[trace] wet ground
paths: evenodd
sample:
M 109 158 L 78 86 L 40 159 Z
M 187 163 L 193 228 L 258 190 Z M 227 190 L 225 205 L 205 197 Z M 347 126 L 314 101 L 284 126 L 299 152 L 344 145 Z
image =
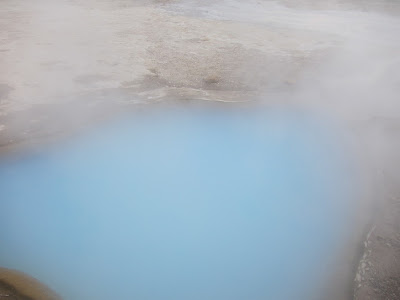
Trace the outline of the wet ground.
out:
M 193 1 L 64 0 L 54 1 L 39 0 L 33 1 L 5 0 L 0 3 L 0 153 L 13 153 L 19 149 L 39 148 L 51 141 L 68 136 L 123 111 L 166 102 L 182 103 L 216 101 L 229 105 L 233 102 L 261 102 L 270 106 L 285 105 L 310 109 L 336 121 L 348 131 L 369 183 L 364 201 L 360 205 L 360 220 L 355 221 L 354 238 L 340 268 L 333 299 L 344 299 L 355 292 L 356 299 L 396 299 L 400 297 L 399 209 L 398 172 L 400 147 L 398 143 L 400 128 L 398 100 L 400 71 L 400 6 L 394 1 Z

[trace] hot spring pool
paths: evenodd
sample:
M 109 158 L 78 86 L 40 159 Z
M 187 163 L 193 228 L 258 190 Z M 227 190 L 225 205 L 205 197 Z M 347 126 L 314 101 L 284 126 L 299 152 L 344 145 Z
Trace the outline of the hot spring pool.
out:
M 231 300 L 283 299 L 310 300 L 317 287 L 323 285 L 336 252 L 343 239 L 352 213 L 347 204 L 353 193 L 353 182 L 346 153 L 338 134 L 321 121 L 309 115 L 291 111 L 267 112 L 263 110 L 231 111 L 184 109 L 177 112 L 155 112 L 126 117 L 73 140 L 53 147 L 43 152 L 0 163 L 1 232 L 0 265 L 26 272 L 50 286 L 66 299 Z

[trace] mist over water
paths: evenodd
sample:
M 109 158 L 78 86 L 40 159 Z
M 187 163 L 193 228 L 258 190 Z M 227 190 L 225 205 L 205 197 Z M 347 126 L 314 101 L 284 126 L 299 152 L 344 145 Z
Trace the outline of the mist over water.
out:
M 132 108 L 134 104 L 189 99 L 226 102 L 239 101 L 258 102 L 253 108 L 211 107 L 200 109 L 188 106 L 163 109 L 146 108 L 144 112 L 129 114 L 39 152 L 0 161 L 0 266 L 24 271 L 47 284 L 66 299 L 187 299 L 234 300 L 277 299 L 321 300 L 319 293 L 326 285 L 335 285 L 330 279 L 337 262 L 347 267 L 339 288 L 353 284 L 353 259 L 361 241 L 364 228 L 371 218 L 371 206 L 388 196 L 398 196 L 400 151 L 399 124 L 400 33 L 399 6 L 390 1 L 311 1 L 239 1 L 235 0 L 205 1 L 190 0 L 176 1 L 38 0 L 28 3 L 15 1 L 0 14 L 8 28 L 3 36 L 0 82 L 0 141 L 32 139 L 44 133 L 73 128 L 101 119 L 100 115 Z M 11 11 L 24 21 L 13 27 Z
M 328 267 L 334 263 L 340 246 L 346 239 L 346 228 L 353 214 L 347 202 L 355 196 L 356 185 L 345 149 L 346 145 L 337 142 L 340 134 L 326 123 L 308 113 L 288 110 L 271 111 L 250 109 L 226 111 L 190 108 L 177 111 L 158 111 L 131 116 L 103 127 L 74 141 L 60 145 L 48 151 L 13 162 L 5 161 L 0 166 L 0 187 L 2 202 L 0 265 L 10 268 L 24 270 L 50 286 L 67 299 L 310 299 L 329 276 Z

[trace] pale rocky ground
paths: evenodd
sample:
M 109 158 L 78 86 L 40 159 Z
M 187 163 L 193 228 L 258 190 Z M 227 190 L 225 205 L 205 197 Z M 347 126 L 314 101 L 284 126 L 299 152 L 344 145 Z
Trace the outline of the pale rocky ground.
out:
M 219 20 L 194 16 L 193 6 L 185 7 L 173 6 L 181 3 L 174 1 L 43 1 L 6 1 L 0 5 L 0 97 L 0 110 L 6 120 L 0 131 L 2 144 L 21 139 L 20 134 L 26 135 L 41 123 L 40 117 L 50 118 L 61 106 L 62 116 L 57 115 L 54 126 L 64 127 L 68 122 L 72 125 L 93 117 L 93 105 L 99 110 L 115 109 L 118 105 L 155 102 L 166 99 L 197 99 L 217 101 L 249 101 L 268 88 L 286 87 L 294 82 L 303 68 L 318 58 L 316 54 L 329 48 L 335 41 L 318 32 L 309 33 L 282 26 L 273 29 L 257 23 Z M 13 118 L 16 112 L 30 113 L 30 109 L 34 111 L 29 124 L 27 118 Z M 58 124 L 61 116 L 63 125 Z
M 398 168 L 400 163 L 400 129 L 398 96 L 400 92 L 400 3 L 388 0 L 276 1 L 124 0 L 1 0 L 0 5 L 0 153 L 36 145 L 94 123 L 115 113 L 154 103 L 200 101 L 239 102 L 262 102 L 271 105 L 293 105 L 320 110 L 347 128 L 355 144 L 354 151 L 363 163 L 368 187 L 357 225 L 351 244 L 351 255 L 347 251 L 325 299 L 400 299 L 400 197 Z M 361 241 L 365 230 L 365 247 Z

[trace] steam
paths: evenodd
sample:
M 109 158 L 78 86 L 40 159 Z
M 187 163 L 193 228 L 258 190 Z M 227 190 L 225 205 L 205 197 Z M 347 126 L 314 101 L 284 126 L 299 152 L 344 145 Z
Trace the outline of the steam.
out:
M 12 54 L 27 57 L 23 64 L 5 59 L 11 77 L 5 80 L 9 96 L 2 106 L 1 138 L 5 139 L 48 130 L 53 134 L 95 123 L 91 130 L 82 130 L 80 136 L 16 160 L 3 160 L 0 169 L 0 194 L 4 215 L 0 220 L 0 232 L 4 246 L 0 251 L 0 265 L 25 271 L 48 284 L 67 299 L 219 299 L 321 299 L 320 293 L 335 300 L 346 297 L 343 286 L 352 282 L 352 268 L 347 259 L 353 258 L 375 205 L 385 194 L 398 192 L 400 152 L 399 124 L 400 62 L 400 23 L 396 8 L 385 1 L 197 1 L 104 1 L 36 2 L 28 5 L 35 11 L 31 26 L 43 43 L 37 46 L 34 36 L 15 48 Z M 182 100 L 243 102 L 247 104 L 200 105 L 182 104 Z M 174 105 L 138 107 L 132 104 L 161 102 L 175 100 Z M 336 265 L 345 265 L 345 275 L 339 283 L 335 283 Z M 66 37 L 78 23 L 83 31 L 71 38 Z M 53 31 L 46 29 L 51 18 L 59 26 Z M 326 295 L 326 282 L 339 289 Z M 48 41 L 59 41 L 58 47 L 48 46 Z M 46 60 L 47 72 L 38 66 Z M 61 32 L 66 34 L 64 41 L 58 37 Z

